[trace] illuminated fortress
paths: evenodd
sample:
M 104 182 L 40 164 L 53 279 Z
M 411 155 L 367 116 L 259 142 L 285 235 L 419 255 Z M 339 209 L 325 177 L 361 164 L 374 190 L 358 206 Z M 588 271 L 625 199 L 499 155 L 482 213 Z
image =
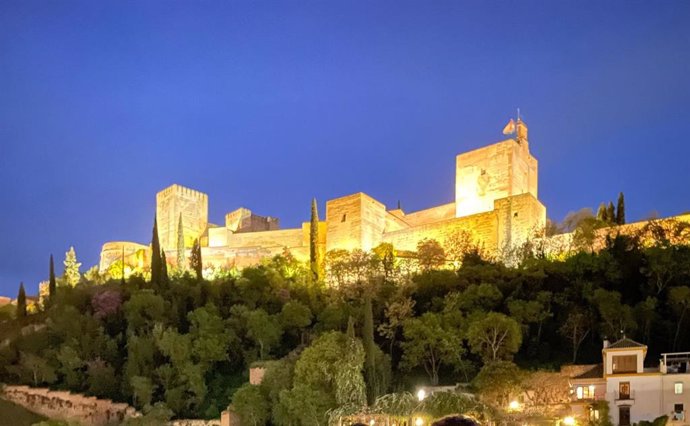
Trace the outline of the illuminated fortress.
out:
M 465 231 L 487 251 L 496 253 L 503 248 L 519 245 L 545 227 L 546 209 L 538 198 L 538 162 L 529 152 L 527 125 L 519 119 L 517 123 L 511 122 L 504 132 L 513 136 L 509 139 L 458 155 L 456 161 L 455 202 L 409 213 L 399 209 L 388 209 L 384 204 L 361 192 L 326 201 L 326 219 L 319 223 L 319 242 L 325 251 L 337 249 L 361 249 L 367 251 L 382 243 L 390 243 L 398 250 L 415 251 L 419 241 L 428 238 L 442 242 L 454 234 Z M 168 261 L 174 265 L 177 256 L 180 221 L 187 255 L 196 238 L 201 242 L 204 267 L 223 268 L 248 266 L 288 250 L 299 260 L 309 259 L 310 224 L 307 220 L 300 228 L 280 229 L 278 218 L 260 216 L 243 207 L 225 215 L 225 225 L 215 225 L 208 222 L 208 195 L 179 185 L 172 185 L 156 194 L 156 212 L 160 243 Z M 149 246 L 128 242 L 111 242 L 103 245 L 99 268 L 103 273 L 117 260 L 124 258 L 126 264 L 134 267 L 144 265 Z

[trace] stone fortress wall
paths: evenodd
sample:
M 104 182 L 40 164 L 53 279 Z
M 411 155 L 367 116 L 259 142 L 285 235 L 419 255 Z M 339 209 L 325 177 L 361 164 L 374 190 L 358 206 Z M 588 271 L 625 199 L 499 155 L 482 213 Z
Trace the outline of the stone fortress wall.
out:
M 319 223 L 319 242 L 323 252 L 336 249 L 355 249 L 370 250 L 382 242 L 391 243 L 397 250 L 414 251 L 419 241 L 428 238 L 442 242 L 460 232 L 468 232 L 488 253 L 499 254 L 503 249 L 517 246 L 543 232 L 546 221 L 546 207 L 538 200 L 538 161 L 530 154 L 527 125 L 518 119 L 512 136 L 505 140 L 458 155 L 456 161 L 455 201 L 415 212 L 405 212 L 401 209 L 388 209 L 383 203 L 364 193 L 357 193 L 326 201 L 325 220 Z M 309 221 L 299 227 L 281 230 L 278 218 L 257 215 L 247 208 L 241 208 L 226 214 L 224 226 L 208 223 L 208 195 L 175 184 L 156 194 L 156 209 L 161 246 L 165 250 L 168 261 L 175 262 L 177 246 L 178 222 L 182 216 L 186 251 L 190 249 L 195 238 L 201 240 L 204 268 L 242 267 L 255 264 L 266 258 L 288 251 L 302 261 L 309 258 Z M 105 243 L 102 251 L 100 267 L 101 272 L 120 257 L 124 246 L 128 263 L 137 258 L 126 254 L 146 247 L 135 243 Z M 556 236 L 552 245 L 568 243 L 568 237 Z
M 74 422 L 87 426 L 102 426 L 122 423 L 126 419 L 140 415 L 134 408 L 124 403 L 116 403 L 110 400 L 99 399 L 65 391 L 54 391 L 47 388 L 33 388 L 26 386 L 6 386 L 2 388 L 0 396 L 4 399 L 21 406 L 35 413 L 51 419 Z

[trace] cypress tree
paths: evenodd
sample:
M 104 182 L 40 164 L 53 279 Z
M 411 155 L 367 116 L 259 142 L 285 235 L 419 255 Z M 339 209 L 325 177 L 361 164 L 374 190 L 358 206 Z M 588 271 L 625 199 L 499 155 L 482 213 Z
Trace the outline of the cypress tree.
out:
M 180 212 L 178 223 L 177 248 L 177 268 L 181 273 L 186 269 L 185 252 L 184 231 L 181 212 Z
M 318 229 L 319 223 L 319 219 L 316 200 L 315 197 L 312 201 L 311 209 L 310 232 L 310 266 L 312 274 L 312 279 L 314 282 L 318 281 L 320 277 L 319 270 L 319 245 L 318 247 L 319 239 Z
M 157 224 L 157 219 L 154 215 L 154 222 L 152 238 L 151 247 L 151 283 L 156 284 L 160 284 L 161 278 L 162 267 L 161 252 L 158 233 Z
M 27 314 L 26 296 L 24 287 L 21 281 L 20 285 L 17 298 L 17 303 L 16 318 L 26 318 Z
M 606 204 L 602 202 L 599 207 L 597 212 L 596 219 L 600 221 L 607 222 L 607 209 Z
M 607 209 L 607 221 L 610 223 L 614 223 L 616 219 L 615 208 L 612 202 L 609 202 Z
M 203 279 L 202 268 L 201 247 L 198 239 L 195 239 L 191 252 L 190 259 L 189 258 L 190 267 L 196 274 L 197 280 L 201 281 Z
M 56 278 L 54 268 L 54 261 L 52 253 L 50 256 L 49 273 L 49 301 L 53 301 L 55 297 L 56 291 Z
M 375 346 L 374 338 L 373 311 L 371 297 L 368 293 L 364 301 L 364 320 L 362 333 L 362 337 L 365 354 L 365 379 L 367 391 L 367 399 L 370 406 L 374 402 L 378 395 L 378 387 L 376 381 Z
M 165 252 L 163 249 L 161 252 L 161 276 L 160 283 L 162 287 L 167 287 L 169 284 L 169 279 L 167 266 L 167 262 Z
M 616 223 L 620 225 L 626 224 L 625 223 L 625 209 L 624 194 L 620 191 L 617 202 L 617 206 Z

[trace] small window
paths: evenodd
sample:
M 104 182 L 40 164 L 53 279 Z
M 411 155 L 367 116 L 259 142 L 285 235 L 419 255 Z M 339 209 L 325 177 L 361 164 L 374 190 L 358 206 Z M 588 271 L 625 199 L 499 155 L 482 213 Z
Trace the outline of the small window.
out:
M 678 395 L 683 393 L 683 383 L 681 382 L 676 382 L 674 385 L 674 393 Z
M 346 220 L 346 214 L 343 214 L 342 217 L 341 222 L 345 222 Z
M 678 413 L 679 412 L 683 412 L 684 409 L 684 405 L 682 404 L 674 404 L 674 412 Z
M 486 171 L 485 169 L 481 169 L 481 173 L 482 177 L 484 175 L 486 175 Z
M 518 212 L 514 212 L 513 217 L 518 217 Z

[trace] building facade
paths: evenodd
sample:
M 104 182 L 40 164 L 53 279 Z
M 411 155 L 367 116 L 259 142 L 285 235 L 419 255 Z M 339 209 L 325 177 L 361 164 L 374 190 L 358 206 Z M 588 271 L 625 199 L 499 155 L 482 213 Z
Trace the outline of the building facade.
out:
M 488 252 L 496 252 L 503 248 L 519 244 L 544 228 L 547 210 L 537 197 L 538 163 L 529 150 L 526 124 L 519 119 L 512 138 L 456 156 L 455 202 L 413 212 L 388 208 L 381 202 L 362 192 L 327 200 L 325 219 L 319 223 L 320 244 L 325 251 L 339 249 L 368 251 L 382 243 L 391 243 L 397 250 L 415 251 L 419 241 L 428 238 L 442 242 L 460 232 L 466 232 Z M 309 259 L 309 221 L 296 228 L 280 229 L 278 218 L 260 216 L 243 207 L 227 214 L 224 225 L 215 225 L 208 221 L 208 195 L 176 184 L 160 191 L 156 196 L 156 214 L 160 243 L 169 262 L 174 262 L 178 245 L 179 227 L 182 223 L 185 250 L 189 250 L 196 238 L 201 241 L 204 265 L 216 268 L 248 266 L 288 250 L 299 259 Z M 121 258 L 119 251 L 139 250 L 141 246 L 135 243 L 113 242 L 104 244 L 101 255 L 100 270 L 105 272 L 114 261 Z
M 611 344 L 605 341 L 602 351 L 602 363 L 594 366 L 582 373 L 570 378 L 571 392 L 571 405 L 574 415 L 581 419 L 598 418 L 600 414 L 595 401 L 604 401 L 608 403 L 610 417 L 614 425 L 628 426 L 644 420 L 651 421 L 661 416 L 668 416 L 670 425 L 690 425 L 686 415 L 690 402 L 690 352 L 680 353 L 661 354 L 658 367 L 645 368 L 644 363 L 647 352 L 647 346 L 626 338 Z

